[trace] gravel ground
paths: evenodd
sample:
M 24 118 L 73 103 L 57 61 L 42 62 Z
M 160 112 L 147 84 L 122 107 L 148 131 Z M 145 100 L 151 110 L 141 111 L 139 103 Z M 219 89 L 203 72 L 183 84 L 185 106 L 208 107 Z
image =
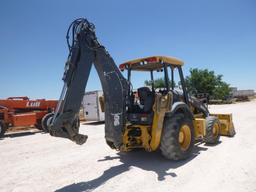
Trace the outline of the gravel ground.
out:
M 12 133 L 0 140 L 0 158 L 1 162 L 0 183 L 0 191 L 7 192 L 39 192 L 56 191 L 60 192 L 99 191 L 123 192 L 158 191 L 164 192 L 167 191 L 186 191 L 209 192 L 213 191 L 250 192 L 256 191 L 256 105 L 256 101 L 227 105 L 210 106 L 210 112 L 232 113 L 237 134 L 234 138 L 221 137 L 221 143 L 215 146 L 206 146 L 202 144 L 197 145 L 191 158 L 185 161 L 175 162 L 169 161 L 163 158 L 159 152 L 149 153 L 142 151 L 136 151 L 124 154 L 112 150 L 105 144 L 104 137 L 104 124 L 91 124 L 81 125 L 81 132 L 88 134 L 89 138 L 85 145 L 79 146 L 68 140 L 51 137 L 47 134 L 33 131 L 21 134 L 16 134 Z

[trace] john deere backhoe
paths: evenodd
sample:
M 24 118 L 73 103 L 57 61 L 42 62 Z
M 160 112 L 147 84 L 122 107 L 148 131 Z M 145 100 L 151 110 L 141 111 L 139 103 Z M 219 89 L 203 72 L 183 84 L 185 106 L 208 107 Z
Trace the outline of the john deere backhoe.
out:
M 207 108 L 204 104 L 188 95 L 186 88 L 182 70 L 183 61 L 171 57 L 155 56 L 138 59 L 126 62 L 117 67 L 110 55 L 102 45 L 98 41 L 95 34 L 95 28 L 93 24 L 84 19 L 77 19 L 70 26 L 67 33 L 67 39 L 69 50 L 69 55 L 65 66 L 65 70 L 63 78 L 64 85 L 59 102 L 53 117 L 48 120 L 49 131 L 52 136 L 67 138 L 79 144 L 85 143 L 87 139 L 86 135 L 79 134 L 79 126 L 77 122 L 77 117 L 92 65 L 94 64 L 101 82 L 104 94 L 105 126 L 105 136 L 106 142 L 111 148 L 122 151 L 129 151 L 136 148 L 142 148 L 148 151 L 155 151 L 160 149 L 165 157 L 169 159 L 176 160 L 188 158 L 192 151 L 195 142 L 200 140 L 210 144 L 218 143 L 220 135 L 232 136 L 235 134 L 231 114 L 210 114 Z M 135 93 L 132 87 L 131 78 L 133 71 L 138 71 L 144 74 L 147 73 L 151 76 L 152 87 L 139 87 Z M 154 73 L 162 73 L 165 81 L 165 86 L 161 89 L 155 89 L 154 84 Z M 180 91 L 176 90 L 174 84 L 174 73 L 178 73 L 181 89 Z M 127 79 L 122 76 L 121 71 L 127 71 Z M 71 32 L 72 40 L 68 39 Z

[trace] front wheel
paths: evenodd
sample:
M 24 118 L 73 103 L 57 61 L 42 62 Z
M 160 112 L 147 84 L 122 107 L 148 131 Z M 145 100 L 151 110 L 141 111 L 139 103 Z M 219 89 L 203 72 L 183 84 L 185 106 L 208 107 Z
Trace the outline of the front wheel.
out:
M 194 129 L 193 122 L 191 118 L 185 116 L 184 114 L 178 113 L 170 117 L 166 117 L 165 119 L 160 148 L 163 155 L 164 156 L 169 159 L 174 160 L 181 160 L 186 159 L 191 155 L 194 145 Z
M 218 118 L 214 116 L 210 116 L 206 118 L 206 130 L 205 143 L 208 144 L 217 144 L 219 142 L 220 136 L 220 122 Z

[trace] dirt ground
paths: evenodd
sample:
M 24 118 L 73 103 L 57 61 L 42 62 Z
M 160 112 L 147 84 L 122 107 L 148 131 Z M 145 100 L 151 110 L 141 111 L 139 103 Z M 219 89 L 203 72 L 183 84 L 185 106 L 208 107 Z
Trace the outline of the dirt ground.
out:
M 35 131 L 19 134 L 12 133 L 0 140 L 0 159 L 1 163 L 0 182 L 0 191 L 7 192 L 45 192 L 49 191 L 68 192 L 93 191 L 115 192 L 166 191 L 176 191 L 181 192 L 186 191 L 209 192 L 213 191 L 250 192 L 256 191 L 256 101 L 228 105 L 210 106 L 210 112 L 232 113 L 237 134 L 234 138 L 221 137 L 221 143 L 215 146 L 206 146 L 202 144 L 197 145 L 191 158 L 185 161 L 175 162 L 169 161 L 163 158 L 159 152 L 149 153 L 142 151 L 137 151 L 124 154 L 112 150 L 105 144 L 104 137 L 104 124 L 99 124 L 81 125 L 81 132 L 88 134 L 89 138 L 86 144 L 79 146 L 65 139 L 51 137 L 47 134 Z

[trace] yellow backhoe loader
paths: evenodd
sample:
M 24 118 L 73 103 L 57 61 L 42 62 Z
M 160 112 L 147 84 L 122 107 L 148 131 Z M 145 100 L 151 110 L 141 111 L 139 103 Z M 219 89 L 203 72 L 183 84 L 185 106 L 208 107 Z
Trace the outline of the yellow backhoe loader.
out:
M 106 143 L 112 148 L 121 151 L 129 151 L 139 147 L 150 152 L 160 149 L 166 158 L 174 160 L 179 160 L 188 158 L 193 150 L 194 143 L 199 140 L 209 144 L 213 144 L 218 143 L 220 135 L 234 136 L 235 132 L 231 114 L 210 114 L 205 104 L 194 98 L 189 96 L 187 92 L 182 69 L 183 63 L 182 61 L 173 57 L 159 56 L 153 56 L 134 60 L 123 63 L 117 67 L 110 55 L 102 45 L 98 41 L 95 34 L 95 28 L 93 24 L 84 19 L 77 19 L 70 26 L 67 33 L 67 41 L 70 52 L 65 66 L 65 70 L 63 78 L 64 85 L 59 102 L 53 117 L 46 122 L 51 135 L 70 139 L 78 144 L 82 144 L 86 142 L 88 136 L 79 134 L 78 114 L 81 102 L 91 69 L 92 63 L 95 66 L 101 82 L 104 94 L 105 128 L 105 135 Z M 134 71 L 140 72 L 143 76 L 149 74 L 152 85 L 149 87 L 141 87 L 134 91 L 131 81 L 131 76 Z M 162 74 L 166 85 L 160 89 L 155 89 L 154 84 L 154 73 Z M 174 85 L 177 80 L 181 83 L 178 91 Z M 127 79 L 122 75 L 121 71 L 126 71 Z M 173 79 L 178 76 L 180 79 Z M 71 32 L 72 39 L 69 38 Z

